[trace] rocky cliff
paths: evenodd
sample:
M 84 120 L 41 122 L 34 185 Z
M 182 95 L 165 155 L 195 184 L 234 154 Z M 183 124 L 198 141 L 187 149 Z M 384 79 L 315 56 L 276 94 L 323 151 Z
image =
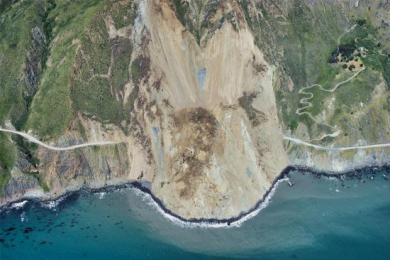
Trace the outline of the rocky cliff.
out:
M 45 142 L 61 147 L 98 140 L 114 141 L 116 145 L 84 148 L 71 151 L 53 151 L 33 144 L 18 136 L 0 133 L 0 204 L 26 196 L 54 197 L 84 185 L 95 187 L 138 180 L 151 182 L 151 190 L 169 210 L 185 218 L 230 218 L 250 209 L 267 193 L 275 178 L 289 165 L 301 165 L 325 171 L 342 171 L 366 165 L 381 165 L 389 162 L 389 147 L 359 148 L 389 142 L 389 1 L 343 1 L 193 0 L 189 1 L 169 0 L 78 1 L 58 0 L 38 0 L 34 1 L 1 1 L 0 9 L 0 126 L 28 132 Z

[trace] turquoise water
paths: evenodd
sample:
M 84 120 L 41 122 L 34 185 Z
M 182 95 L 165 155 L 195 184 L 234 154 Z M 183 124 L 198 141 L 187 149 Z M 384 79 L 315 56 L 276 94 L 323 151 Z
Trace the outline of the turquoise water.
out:
M 269 205 L 253 218 L 243 223 L 240 227 L 220 228 L 192 228 L 182 227 L 171 222 L 158 212 L 147 195 L 135 189 L 124 189 L 102 194 L 82 193 L 71 197 L 53 209 L 42 207 L 37 203 L 26 203 L 23 208 L 0 212 L 0 259 L 389 259 L 390 240 L 389 223 L 390 210 L 389 197 L 389 171 L 378 171 L 358 177 L 348 177 L 342 180 L 293 171 L 288 176 L 293 184 L 292 188 L 285 182 L 279 185 Z

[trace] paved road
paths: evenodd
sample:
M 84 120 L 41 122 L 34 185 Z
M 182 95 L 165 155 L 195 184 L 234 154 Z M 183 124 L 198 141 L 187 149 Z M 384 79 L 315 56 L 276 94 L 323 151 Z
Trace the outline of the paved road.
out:
M 390 147 L 390 143 L 377 144 L 360 146 L 356 146 L 338 147 L 330 147 L 322 146 L 303 141 L 303 140 L 291 137 L 285 136 L 283 136 L 283 139 L 287 140 L 299 145 L 303 145 L 314 148 L 319 150 L 338 151 L 356 150 L 359 149 L 368 149 L 375 148 Z
M 111 145 L 118 144 L 118 142 L 102 141 L 92 142 L 80 144 L 64 147 L 58 147 L 49 145 L 26 133 L 14 130 L 9 129 L 5 129 L 0 127 L 0 132 L 10 133 L 13 134 L 18 135 L 25 138 L 26 139 L 30 142 L 37 144 L 45 148 L 56 151 L 65 151 L 78 149 L 86 147 L 94 146 L 98 146 Z

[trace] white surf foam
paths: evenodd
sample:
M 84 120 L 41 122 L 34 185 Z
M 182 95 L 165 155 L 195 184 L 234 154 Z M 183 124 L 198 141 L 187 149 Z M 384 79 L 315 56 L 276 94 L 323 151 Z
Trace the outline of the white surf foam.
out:
M 40 206 L 51 210 L 57 211 L 56 210 L 57 206 L 62 202 L 63 202 L 66 197 L 67 196 L 63 196 L 59 198 L 58 199 L 49 201 L 41 202 Z
M 13 203 L 11 206 L 12 209 L 20 209 L 24 207 L 28 201 L 26 200 L 24 200 L 20 202 Z
M 106 197 L 106 192 L 101 192 L 97 193 L 97 195 L 100 200 L 104 199 L 105 195 Z
M 260 211 L 267 207 L 276 190 L 280 183 L 285 182 L 290 182 L 289 178 L 285 177 L 285 178 L 278 180 L 274 185 L 265 198 L 260 204 L 259 207 L 248 213 L 237 220 L 229 223 L 227 222 L 219 222 L 215 223 L 203 221 L 199 222 L 192 222 L 184 221 L 179 218 L 172 215 L 164 211 L 160 205 L 154 200 L 150 194 L 144 192 L 137 188 L 133 190 L 137 196 L 142 198 L 143 201 L 155 209 L 164 217 L 168 220 L 177 225 L 186 228 L 226 228 L 239 227 L 245 222 L 249 220 L 258 215 Z

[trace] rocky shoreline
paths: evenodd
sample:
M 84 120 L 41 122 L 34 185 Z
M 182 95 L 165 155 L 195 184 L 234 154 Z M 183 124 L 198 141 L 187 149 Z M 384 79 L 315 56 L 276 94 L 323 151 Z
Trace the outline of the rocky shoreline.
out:
M 5 30 L 14 28 L 17 21 L 27 27 L 15 43 L 20 46 L 17 52 L 6 33 L 0 52 L 5 51 L 7 60 L 0 58 L 1 69 L 13 70 L 0 73 L 0 80 L 5 77 L 5 102 L 0 102 L 0 126 L 5 128 L 0 135 L 0 206 L 24 199 L 52 201 L 80 189 L 101 189 L 107 186 L 132 185 L 148 195 L 168 218 L 187 223 L 230 224 L 245 220 L 264 206 L 278 184 L 292 168 L 343 171 L 365 166 L 380 166 L 389 162 L 390 120 L 389 116 L 390 86 L 387 76 L 389 64 L 388 8 L 370 3 L 353 9 L 347 1 L 300 1 L 290 3 L 279 1 L 274 5 L 269 1 L 209 1 L 199 10 L 195 1 L 184 1 L 184 9 L 169 0 L 126 0 L 122 1 L 96 1 L 87 6 L 73 1 L 52 4 L 50 10 L 40 11 L 29 1 L 19 1 L 4 12 Z M 368 45 L 368 58 L 360 74 L 328 61 L 331 50 L 338 50 L 342 43 L 350 43 L 352 51 Z M 73 17 L 66 13 L 66 9 L 85 11 Z M 151 183 L 148 189 L 139 185 L 140 179 Z M 16 93 L 16 88 L 26 88 L 27 83 L 31 90 Z M 358 42 L 343 41 L 355 36 L 360 37 Z M 341 94 L 320 94 L 316 91 L 331 93 L 338 89 Z M 335 12 L 330 16 L 323 14 L 323 10 Z M 30 97 L 24 107 L 22 96 Z M 309 34 L 302 41 L 298 33 Z M 108 142 L 118 144 L 109 146 L 100 144 Z M 350 19 L 361 20 L 360 29 L 358 24 Z M 304 27 L 295 33 L 294 26 Z M 328 40 L 329 31 L 335 40 Z M 30 16 L 38 20 L 27 21 Z
M 87 186 L 83 186 L 76 190 L 71 190 L 53 199 L 42 199 L 38 197 L 24 197 L 14 201 L 8 202 L 0 207 L 0 214 L 12 209 L 16 208 L 15 204 L 23 203 L 23 207 L 27 204 L 26 202 L 44 205 L 48 203 L 54 203 L 58 201 L 57 208 L 60 203 L 66 203 L 76 199 L 83 193 L 101 193 L 110 192 L 126 188 L 132 188 L 137 189 L 151 198 L 155 205 L 161 213 L 171 220 L 182 225 L 211 227 L 239 225 L 249 218 L 255 215 L 266 206 L 274 192 L 278 183 L 288 178 L 289 173 L 294 172 L 309 173 L 321 178 L 322 176 L 336 178 L 342 180 L 349 178 L 357 177 L 361 178 L 365 175 L 371 175 L 377 172 L 384 171 L 390 174 L 390 164 L 386 164 L 379 166 L 366 166 L 349 170 L 342 172 L 326 172 L 303 166 L 289 166 L 285 168 L 273 182 L 271 186 L 259 201 L 251 209 L 242 212 L 238 215 L 227 219 L 210 218 L 197 218 L 187 219 L 177 214 L 166 208 L 162 201 L 151 191 L 151 189 L 141 182 L 136 181 L 119 185 L 110 185 L 98 188 L 92 188 Z

